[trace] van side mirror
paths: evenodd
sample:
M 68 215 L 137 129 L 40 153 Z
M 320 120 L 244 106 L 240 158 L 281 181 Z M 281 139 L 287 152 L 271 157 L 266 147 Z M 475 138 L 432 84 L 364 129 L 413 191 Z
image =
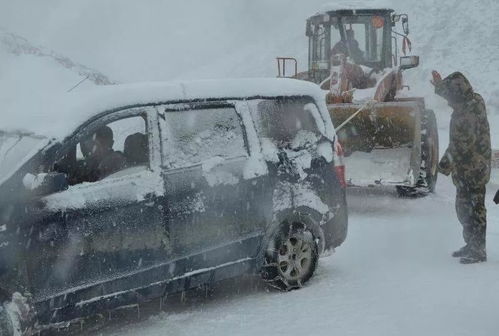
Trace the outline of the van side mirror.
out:
M 62 191 L 68 189 L 69 185 L 67 179 L 66 174 L 54 172 L 49 173 L 42 173 L 35 175 L 29 173 L 25 175 L 22 182 L 25 188 L 29 191 L 36 195 L 46 195 Z
M 419 56 L 403 56 L 401 57 L 400 58 L 400 64 L 399 68 L 402 70 L 405 70 L 417 67 L 419 64 Z

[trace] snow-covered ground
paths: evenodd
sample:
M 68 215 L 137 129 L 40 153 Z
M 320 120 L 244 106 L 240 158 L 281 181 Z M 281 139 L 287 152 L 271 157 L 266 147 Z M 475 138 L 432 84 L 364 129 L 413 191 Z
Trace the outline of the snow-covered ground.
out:
M 100 333 L 107 336 L 130 335 L 371 335 L 497 335 L 499 295 L 499 207 L 489 201 L 499 185 L 490 185 L 487 201 L 489 225 L 487 238 L 489 262 L 477 265 L 461 265 L 449 254 L 463 244 L 454 209 L 454 189 L 449 179 L 440 176 L 437 193 L 427 198 L 414 200 L 400 199 L 392 192 L 350 190 L 350 231 L 346 242 L 332 256 L 321 259 L 317 274 L 304 289 L 287 293 L 267 292 L 262 289 L 226 293 L 220 288 L 213 298 L 198 301 L 157 314 L 141 322 L 111 327 Z M 182 79 L 275 76 L 275 56 L 297 56 L 300 70 L 305 68 L 307 43 L 304 33 L 305 19 L 329 0 L 292 1 L 288 0 L 227 0 L 149 1 L 146 6 L 143 2 L 111 0 L 62 1 L 0 0 L 0 25 L 7 31 L 25 36 L 34 46 L 40 45 L 69 57 L 74 61 L 97 69 L 117 82 Z M 450 111 L 443 100 L 433 95 L 429 82 L 431 70 L 436 69 L 444 75 L 461 70 L 486 100 L 494 146 L 499 149 L 499 19 L 499 2 L 495 0 L 388 0 L 381 3 L 409 15 L 414 54 L 421 56 L 421 67 L 407 72 L 407 81 L 414 93 L 425 97 L 429 107 L 437 111 L 442 151 L 447 143 Z M 60 68 L 49 58 L 13 54 L 0 44 L 0 107 L 2 118 L 14 119 L 16 108 L 36 110 L 38 104 L 62 95 L 83 77 Z M 366 1 L 375 5 L 381 1 Z M 88 80 L 79 89 L 89 85 Z
M 333 255 L 321 259 L 317 273 L 303 289 L 287 293 L 268 292 L 261 288 L 246 290 L 241 293 L 232 291 L 228 294 L 219 288 L 212 298 L 199 300 L 174 307 L 138 323 L 114 326 L 98 334 L 109 336 L 129 336 L 141 334 L 149 336 L 172 335 L 364 335 L 376 336 L 423 335 L 497 335 L 498 328 L 497 307 L 499 300 L 499 207 L 490 203 L 492 186 L 488 196 L 489 221 L 488 240 L 488 263 L 463 266 L 449 254 L 462 245 L 459 225 L 454 213 L 453 188 L 449 179 L 442 178 L 436 195 L 427 198 L 414 200 L 400 199 L 393 193 L 376 190 L 351 190 L 349 194 L 350 228 L 348 239 Z

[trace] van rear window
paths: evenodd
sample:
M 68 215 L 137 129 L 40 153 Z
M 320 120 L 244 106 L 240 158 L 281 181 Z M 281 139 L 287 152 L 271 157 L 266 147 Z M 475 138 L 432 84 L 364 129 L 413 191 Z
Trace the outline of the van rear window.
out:
M 284 98 L 257 100 L 250 102 L 251 107 L 251 112 L 256 123 L 257 131 L 261 137 L 269 139 L 280 148 L 292 147 L 292 144 L 300 138 L 305 137 L 319 139 L 321 135 L 320 129 L 324 129 L 324 124 L 321 118 L 317 107 L 312 99 L 303 97 L 298 98 Z

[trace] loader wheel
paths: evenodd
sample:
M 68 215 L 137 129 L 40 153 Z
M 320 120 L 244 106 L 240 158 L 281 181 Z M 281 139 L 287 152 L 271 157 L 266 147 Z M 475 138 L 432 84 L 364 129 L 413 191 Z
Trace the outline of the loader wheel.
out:
M 311 230 L 307 229 L 304 224 L 299 223 L 283 224 L 270 241 L 265 253 L 265 257 L 261 272 L 261 276 L 270 286 L 283 291 L 287 291 L 302 287 L 312 276 L 317 266 L 318 256 L 318 244 Z
M 438 174 L 439 146 L 439 142 L 437 124 L 434 112 L 431 110 L 426 110 L 423 116 L 421 126 L 421 166 L 418 180 L 417 181 L 415 187 L 410 187 L 398 186 L 397 189 L 399 196 L 404 197 L 422 197 L 434 192 L 436 186 Z

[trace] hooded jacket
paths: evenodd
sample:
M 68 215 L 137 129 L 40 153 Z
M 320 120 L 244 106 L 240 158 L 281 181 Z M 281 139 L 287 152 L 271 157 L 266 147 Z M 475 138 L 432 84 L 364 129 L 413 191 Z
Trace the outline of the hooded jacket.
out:
M 486 110 L 483 98 L 474 91 L 468 80 L 459 72 L 455 72 L 435 85 L 435 93 L 446 99 L 453 110 L 450 125 L 450 137 L 449 146 L 439 164 L 439 171 L 446 175 L 452 174 L 453 183 L 458 187 L 476 188 L 487 184 L 490 178 L 491 156 L 490 131 Z

